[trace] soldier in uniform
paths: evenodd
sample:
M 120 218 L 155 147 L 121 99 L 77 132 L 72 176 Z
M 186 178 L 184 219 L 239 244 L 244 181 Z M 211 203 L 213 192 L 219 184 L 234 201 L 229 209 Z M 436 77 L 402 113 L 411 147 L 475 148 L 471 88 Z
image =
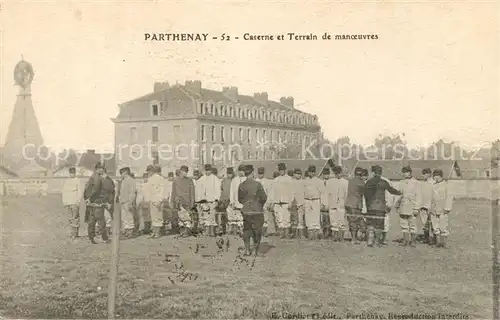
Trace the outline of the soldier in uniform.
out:
M 416 235 L 417 229 L 416 222 L 416 218 L 419 213 L 420 205 L 418 202 L 420 184 L 412 175 L 412 170 L 410 166 L 405 166 L 401 169 L 405 179 L 400 182 L 400 190 L 402 194 L 401 198 L 397 202 L 395 206 L 400 217 L 400 225 L 403 237 L 402 245 L 415 247 Z
M 201 221 L 201 211 L 200 204 L 196 201 L 193 210 L 193 229 L 197 235 L 199 233 L 203 226 L 203 221 Z M 198 169 L 193 170 L 193 182 L 195 186 L 195 197 L 199 192 L 198 187 L 199 189 L 199 185 L 198 182 L 202 175 Z
M 221 195 L 218 208 L 218 214 L 217 212 L 218 217 L 217 221 L 219 226 L 219 234 L 226 234 L 228 221 L 228 215 L 227 211 L 229 206 L 230 200 L 230 191 L 232 179 L 234 178 L 234 170 L 231 166 L 226 169 L 226 176 L 221 181 Z
M 149 193 L 147 190 L 148 183 L 148 179 L 152 170 L 152 166 L 148 166 L 145 173 L 143 175 L 143 184 L 138 188 L 136 201 L 137 207 L 137 213 L 139 221 L 139 229 L 142 225 L 142 234 L 150 234 L 152 226 L 151 224 L 150 203 L 148 199 Z
M 270 222 L 273 222 L 273 231 L 275 226 L 274 219 L 272 213 L 272 209 L 270 205 L 273 202 L 270 198 L 273 180 L 265 178 L 265 167 L 260 167 L 257 171 L 258 177 L 257 181 L 261 183 L 264 188 L 267 197 L 267 201 L 264 207 L 264 217 L 263 236 L 267 238 L 269 227 Z
M 360 243 L 357 232 L 364 229 L 364 221 L 361 215 L 363 210 L 365 182 L 362 180 L 363 169 L 357 166 L 354 171 L 354 177 L 348 181 L 347 190 L 347 196 L 345 202 L 345 206 L 347 219 L 349 224 L 349 230 L 351 234 L 352 241 L 355 245 Z
M 323 235 L 325 239 L 331 237 L 332 233 L 331 228 L 331 223 L 328 210 L 325 206 L 322 206 L 321 211 L 321 224 L 323 232 Z M 324 180 L 325 188 L 330 177 L 330 168 L 326 167 L 325 167 L 322 172 L 322 179 Z
M 120 169 L 120 175 L 122 176 L 122 180 L 120 184 L 119 200 L 121 213 L 121 218 L 124 230 L 124 238 L 128 239 L 134 236 L 135 231 L 134 218 L 134 204 L 136 200 L 136 184 L 134 179 L 132 178 L 130 169 L 129 167 L 125 167 Z
M 164 181 L 162 207 L 163 221 L 162 234 L 166 234 L 168 225 L 171 231 L 178 231 L 178 225 L 174 210 L 173 209 L 171 204 L 171 200 L 172 186 L 174 178 L 174 172 L 168 172 L 167 177 Z
M 312 164 L 308 169 L 306 174 L 307 178 L 303 180 L 304 186 L 304 202 L 305 222 L 307 227 L 309 238 L 313 240 L 319 240 L 321 228 L 320 219 L 320 212 L 321 208 L 324 203 L 320 203 L 322 199 L 326 199 L 325 194 L 326 191 L 324 181 L 316 177 L 316 167 Z
M 102 176 L 102 191 L 104 199 L 104 205 L 105 203 L 104 209 L 106 224 L 107 232 L 109 236 L 111 229 L 111 225 L 114 211 L 115 207 L 115 197 L 116 193 L 115 184 L 113 180 L 109 176 L 105 167 L 104 166 Z
M 388 191 L 392 194 L 397 195 L 401 195 L 401 193 L 390 185 L 386 180 L 382 179 L 382 167 L 376 165 L 372 167 L 373 177 L 366 182 L 365 189 L 365 195 L 367 211 L 366 221 L 368 234 L 368 246 L 373 247 L 374 243 L 382 244 L 384 240 L 382 237 L 385 227 L 384 223 L 387 212 L 386 191 Z
M 198 192 L 196 195 L 197 201 L 200 205 L 202 213 L 202 220 L 204 223 L 204 233 L 210 236 L 216 236 L 215 231 L 217 225 L 215 215 L 216 217 L 216 209 L 221 193 L 221 183 L 218 177 L 212 174 L 212 166 L 208 163 L 205 167 L 205 175 L 197 182 Z
M 435 181 L 433 185 L 433 193 L 431 202 L 430 215 L 432 225 L 436 239 L 436 247 L 446 247 L 447 238 L 449 235 L 448 225 L 449 215 L 452 209 L 453 196 L 452 196 L 447 183 L 443 178 L 443 171 L 439 169 L 433 170 L 433 177 Z
M 173 181 L 171 198 L 173 207 L 178 213 L 177 214 L 181 228 L 181 234 L 184 236 L 188 235 L 192 233 L 193 221 L 192 209 L 193 209 L 195 202 L 195 189 L 193 180 L 187 176 L 189 170 L 187 166 L 183 165 L 179 171 L 179 176 Z
M 76 176 L 76 169 L 72 166 L 69 170 L 70 177 L 64 182 L 62 194 L 62 200 L 64 207 L 68 210 L 70 233 L 70 239 L 75 240 L 78 236 L 79 232 L 80 220 L 80 213 L 79 215 L 80 207 L 79 207 L 82 194 L 82 189 L 80 185 L 80 180 Z
M 432 230 L 431 221 L 429 214 L 433 191 L 433 184 L 436 182 L 431 178 L 432 171 L 429 167 L 422 170 L 423 180 L 419 183 L 421 184 L 420 199 L 419 197 L 420 208 L 419 219 L 422 227 L 423 235 L 419 236 L 423 243 L 428 243 L 431 245 L 435 244 L 434 234 Z
M 102 239 L 108 244 L 109 242 L 104 214 L 104 199 L 102 191 L 102 175 L 105 167 L 100 163 L 97 163 L 93 174 L 86 183 L 84 194 L 84 199 L 87 206 L 85 221 L 88 225 L 88 236 L 91 243 L 96 244 L 95 239 L 95 228 L 97 222 Z
M 287 173 L 286 165 L 283 163 L 279 163 L 278 168 L 279 176 L 274 179 L 273 188 L 271 197 L 275 214 L 279 234 L 281 238 L 285 238 L 291 225 L 290 224 L 290 210 L 292 205 L 293 191 L 291 190 L 292 184 L 292 179 Z
M 161 235 L 161 230 L 163 226 L 163 216 L 162 203 L 164 199 L 164 191 L 165 183 L 164 179 L 161 175 L 161 168 L 159 165 L 155 165 L 150 168 L 150 176 L 148 179 L 146 190 L 148 193 L 147 197 L 149 201 L 150 205 L 150 209 L 152 224 L 152 233 L 150 238 L 159 238 Z
M 305 184 L 302 178 L 302 172 L 300 168 L 295 168 L 291 187 L 292 193 L 292 205 L 289 211 L 290 211 L 291 221 L 295 221 L 295 233 L 292 226 L 292 235 L 294 235 L 298 238 L 301 239 L 305 237 L 305 230 L 306 226 L 305 215 L 305 202 L 304 198 L 305 194 Z
M 262 229 L 264 222 L 264 211 L 263 207 L 267 201 L 267 197 L 262 184 L 254 180 L 251 176 L 254 170 L 253 165 L 247 165 L 244 169 L 246 180 L 241 183 L 238 188 L 238 202 L 243 204 L 241 211 L 243 218 L 243 238 L 245 246 L 245 255 L 252 255 L 252 250 L 257 256 L 262 236 Z M 254 246 L 253 251 L 250 244 L 250 240 L 253 239 Z
M 238 176 L 233 178 L 231 181 L 230 190 L 230 201 L 229 206 L 227 210 L 228 216 L 228 221 L 230 228 L 230 234 L 234 235 L 238 234 L 243 230 L 239 230 L 243 227 L 243 218 L 241 212 L 242 204 L 238 200 L 238 190 L 239 186 L 242 182 L 246 180 L 244 169 L 244 165 L 238 165 Z
M 339 166 L 334 166 L 333 171 L 335 177 L 328 180 L 326 184 L 326 190 L 325 197 L 322 202 L 328 210 L 330 216 L 332 235 L 333 241 L 341 242 L 344 241 L 345 225 L 345 205 L 348 192 L 348 181 L 342 177 L 342 168 Z

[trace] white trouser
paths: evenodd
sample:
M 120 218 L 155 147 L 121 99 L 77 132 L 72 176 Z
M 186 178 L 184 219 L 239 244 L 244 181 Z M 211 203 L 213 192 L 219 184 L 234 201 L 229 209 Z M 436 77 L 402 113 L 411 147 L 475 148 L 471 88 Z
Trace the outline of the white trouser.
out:
M 329 211 L 329 215 L 331 226 L 331 230 L 334 231 L 345 231 L 345 209 L 343 208 L 338 208 L 334 209 L 330 209 Z

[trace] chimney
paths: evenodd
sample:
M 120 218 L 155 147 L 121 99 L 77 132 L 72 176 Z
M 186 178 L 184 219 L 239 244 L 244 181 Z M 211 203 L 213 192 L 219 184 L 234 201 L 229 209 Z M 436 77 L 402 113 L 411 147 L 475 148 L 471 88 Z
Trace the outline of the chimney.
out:
M 164 91 L 165 90 L 169 88 L 169 83 L 167 82 L 155 82 L 154 85 L 154 92 Z
M 266 105 L 268 105 L 268 94 L 267 92 L 264 92 L 260 93 L 254 93 L 254 100 L 261 104 Z
M 225 96 L 231 100 L 236 101 L 238 100 L 238 88 L 236 87 L 223 87 L 223 89 L 222 91 Z
M 280 104 L 281 104 L 290 108 L 294 108 L 294 98 L 292 97 L 281 97 L 280 100 Z
M 201 81 L 197 80 L 195 80 L 189 81 L 189 80 L 185 82 L 185 86 L 187 90 L 198 95 L 201 95 Z

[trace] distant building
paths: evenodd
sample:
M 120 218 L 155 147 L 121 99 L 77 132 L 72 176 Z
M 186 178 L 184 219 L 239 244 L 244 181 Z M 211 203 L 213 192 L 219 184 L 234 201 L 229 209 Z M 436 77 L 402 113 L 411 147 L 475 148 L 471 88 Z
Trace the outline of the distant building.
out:
M 109 175 L 114 176 L 117 170 L 115 162 L 114 154 L 100 154 L 95 152 L 95 150 L 88 150 L 84 153 L 76 154 L 76 157 L 72 157 L 66 161 L 53 169 L 52 177 L 69 177 L 69 168 L 74 167 L 76 170 L 76 175 L 79 177 L 89 177 L 93 174 L 95 166 L 98 162 L 103 163 L 106 168 Z
M 322 136 L 317 116 L 295 109 L 293 97 L 282 97 L 279 102 L 268 100 L 268 93 L 256 93 L 251 96 L 239 94 L 237 87 L 224 87 L 221 92 L 202 88 L 201 81 L 186 81 L 184 85 L 169 86 L 168 83 L 155 83 L 154 92 L 119 105 L 119 112 L 116 118 L 112 119 L 115 125 L 115 153 L 117 157 L 117 166 L 130 166 L 134 172 L 142 172 L 147 165 L 157 163 L 170 172 L 184 164 L 192 168 L 199 168 L 208 163 L 221 167 L 233 165 L 243 160 L 269 160 L 281 158 L 299 158 L 302 140 L 308 145 L 312 141 Z
M 409 165 L 412 169 L 412 175 L 418 179 L 422 179 L 422 170 L 429 167 L 431 170 L 438 169 L 443 170 L 443 179 L 458 178 L 459 176 L 459 170 L 457 161 L 453 160 L 359 160 L 355 165 L 351 166 L 350 177 L 354 176 L 354 168 L 359 167 L 367 169 L 371 172 L 371 167 L 375 165 L 381 166 L 383 171 L 382 176 L 390 180 L 403 180 L 404 176 L 401 171 L 404 166 Z

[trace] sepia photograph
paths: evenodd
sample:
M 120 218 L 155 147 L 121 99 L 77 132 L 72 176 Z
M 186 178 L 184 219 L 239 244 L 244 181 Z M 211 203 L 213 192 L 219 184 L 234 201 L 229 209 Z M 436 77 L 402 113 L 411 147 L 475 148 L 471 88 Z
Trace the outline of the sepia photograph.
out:
M 500 275 L 500 80 L 500 7 L 498 1 L 228 1 L 34 1 L 0 0 L 0 319 L 499 319 Z

